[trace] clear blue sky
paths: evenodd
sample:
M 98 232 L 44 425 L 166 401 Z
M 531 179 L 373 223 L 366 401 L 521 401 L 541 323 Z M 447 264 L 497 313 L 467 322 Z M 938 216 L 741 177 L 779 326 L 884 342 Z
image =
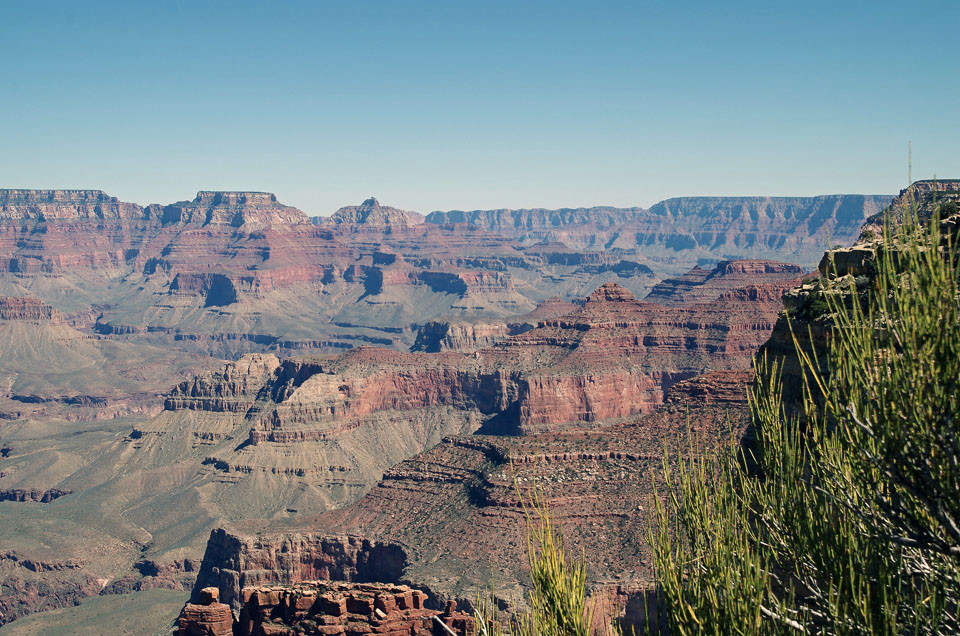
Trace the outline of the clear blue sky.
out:
M 90 187 L 141 203 L 190 199 L 198 189 L 266 190 L 312 214 L 326 214 L 371 195 L 398 207 L 417 210 L 610 204 L 642 205 L 679 195 L 893 193 L 907 181 L 907 141 L 914 141 L 914 177 L 960 177 L 960 1 L 926 2 L 582 2 L 197 2 L 158 0 L 147 2 L 0 2 L 0 187 Z

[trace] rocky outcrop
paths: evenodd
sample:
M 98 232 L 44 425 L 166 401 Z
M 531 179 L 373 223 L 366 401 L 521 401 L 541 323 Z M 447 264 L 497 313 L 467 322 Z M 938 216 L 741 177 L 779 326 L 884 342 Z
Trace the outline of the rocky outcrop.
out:
M 215 588 L 203 588 L 198 595 L 198 603 L 186 603 L 178 619 L 178 630 L 174 633 L 178 636 L 234 636 L 234 619 L 230 606 L 219 602 L 219 590 Z
M 0 320 L 41 321 L 60 324 L 64 322 L 64 316 L 51 306 L 35 298 L 0 296 Z
M 43 503 L 49 503 L 60 497 L 71 493 L 73 491 L 53 488 L 45 490 L 31 489 L 16 488 L 10 489 L 0 490 L 0 501 L 32 502 Z
M 921 223 L 927 221 L 940 206 L 949 205 L 957 206 L 960 202 L 960 179 L 948 179 L 946 180 L 924 180 L 918 181 L 901 190 L 888 207 L 869 217 L 862 228 L 861 240 L 879 237 L 883 231 L 884 217 L 893 225 L 903 223 L 913 209 Z M 953 206 L 954 214 L 957 208 Z M 942 213 L 942 217 L 949 216 Z
M 33 572 L 55 572 L 67 570 L 76 570 L 82 568 L 84 564 L 81 560 L 75 559 L 70 559 L 63 561 L 46 561 L 24 557 L 13 551 L 8 551 L 5 553 L 0 554 L 0 562 L 4 561 L 13 563 L 20 567 L 24 568 Z
M 101 581 L 92 576 L 74 573 L 67 579 L 43 579 L 29 573 L 30 577 L 17 574 L 4 578 L 0 587 L 0 626 L 29 614 L 78 605 L 84 598 L 98 595 L 103 586 Z
M 179 384 L 165 399 L 164 408 L 168 410 L 184 409 L 219 412 L 245 413 L 254 405 L 259 391 L 275 376 L 281 365 L 278 357 L 268 354 L 251 354 L 236 362 L 227 364 L 222 370 L 196 377 L 192 380 Z
M 204 297 L 203 307 L 217 307 L 230 305 L 238 301 L 238 293 L 233 281 L 227 275 L 216 273 L 194 273 L 190 274 L 180 273 L 175 276 L 169 287 L 170 293 L 197 295 Z
M 112 197 L 99 190 L 48 190 L 0 189 L 0 220 L 17 221 L 58 221 L 111 219 L 116 220 L 138 220 L 143 218 L 145 214 L 144 209 L 139 205 L 119 201 L 116 197 Z
M 960 202 L 960 180 L 926 180 L 917 182 L 902 190 L 889 207 L 869 218 L 863 228 L 858 242 L 850 247 L 835 248 L 824 253 L 818 268 L 818 278 L 794 287 L 783 295 L 784 310 L 768 340 L 757 354 L 780 362 L 782 370 L 785 404 L 794 405 L 799 404 L 803 383 L 796 344 L 809 353 L 817 352 L 817 359 L 823 360 L 833 322 L 825 296 L 829 294 L 862 294 L 869 288 L 876 273 L 874 263 L 878 246 L 882 243 L 884 223 L 893 228 L 910 220 L 927 224 L 935 212 L 941 214 L 941 227 L 954 241 L 960 224 L 960 215 L 956 207 Z
M 445 351 L 469 352 L 488 347 L 510 335 L 514 335 L 533 328 L 533 325 L 512 323 L 495 323 L 491 324 L 475 323 L 458 323 L 431 321 L 421 326 L 417 333 L 417 338 L 410 351 L 419 352 L 434 353 Z
M 472 616 L 449 606 L 443 612 L 425 607 L 427 593 L 404 585 L 343 583 L 330 581 L 310 581 L 293 585 L 245 588 L 242 592 L 243 603 L 234 632 L 240 636 L 259 636 L 269 634 L 305 634 L 331 636 L 355 636 L 359 634 L 390 634 L 398 636 L 448 636 L 448 630 L 458 636 L 469 636 L 475 631 Z
M 535 328 L 542 319 L 554 318 L 569 314 L 577 309 L 577 305 L 557 298 L 552 298 L 542 302 L 531 312 L 507 321 L 493 322 L 429 321 L 419 327 L 414 345 L 410 348 L 412 352 L 436 353 L 445 351 L 474 352 L 492 346 L 508 337 L 525 333 Z
M 424 223 L 424 217 L 418 213 L 406 211 L 387 206 L 381 206 L 376 198 L 371 197 L 358 206 L 349 206 L 338 209 L 329 219 L 315 219 L 320 223 L 331 223 L 338 226 L 342 226 L 356 230 L 361 227 L 368 228 L 406 228 Z
M 219 529 L 211 533 L 197 579 L 192 601 L 201 602 L 203 588 L 214 587 L 218 589 L 222 600 L 235 609 L 240 609 L 245 601 L 241 593 L 241 589 L 269 584 L 291 584 L 320 579 L 351 582 L 377 582 L 394 583 L 399 581 L 408 559 L 405 549 L 396 543 L 373 541 L 357 536 L 304 533 L 248 537 Z
M 805 264 L 815 263 L 828 239 L 847 244 L 855 239 L 864 220 L 887 205 L 892 197 L 868 195 L 827 195 L 815 197 L 690 197 L 665 200 L 648 209 L 606 207 L 552 210 L 490 210 L 434 212 L 426 216 L 427 223 L 443 225 L 462 224 L 512 236 L 523 243 L 558 242 L 575 249 L 645 248 L 644 253 L 675 254 L 687 251 L 713 254 L 717 257 L 748 257 L 757 253 L 791 255 L 791 260 Z
M 631 221 L 644 212 L 643 208 L 617 208 L 605 206 L 587 208 L 566 208 L 553 210 L 540 208 L 528 209 L 508 209 L 461 211 L 431 212 L 425 219 L 427 223 L 440 224 L 455 224 L 464 223 L 479 227 L 492 232 L 511 232 L 582 225 L 595 225 L 602 228 L 615 226 Z
M 792 253 L 794 262 L 815 263 L 828 241 L 845 244 L 855 240 L 865 219 L 888 206 L 891 196 L 857 195 L 825 195 L 814 197 L 690 197 L 665 200 L 651 207 L 650 214 L 668 223 L 676 232 L 674 242 L 679 247 L 685 244 L 719 249 L 728 254 L 742 256 L 752 253 Z M 640 244 L 657 239 L 658 233 L 640 227 L 635 238 Z

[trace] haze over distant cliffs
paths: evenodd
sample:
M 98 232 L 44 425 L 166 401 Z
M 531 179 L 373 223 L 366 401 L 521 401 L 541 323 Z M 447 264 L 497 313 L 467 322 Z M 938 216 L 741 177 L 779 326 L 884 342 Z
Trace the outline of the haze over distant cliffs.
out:
M 418 324 L 442 317 L 474 321 L 523 314 L 550 296 L 568 300 L 585 295 L 605 282 L 617 282 L 641 297 L 661 278 L 726 259 L 767 258 L 813 267 L 827 244 L 853 241 L 861 221 L 881 209 L 889 196 L 839 195 L 805 198 L 693 198 L 665 200 L 648 210 L 609 208 L 432 212 L 426 216 L 386 206 L 373 199 L 341 209 L 330 217 L 312 219 L 265 192 L 200 192 L 192 200 L 142 207 L 94 190 L 0 190 L 0 272 L 6 272 L 3 287 L 9 295 L 34 295 L 68 313 L 97 307 L 96 331 L 140 338 L 194 352 L 230 357 L 244 353 L 289 350 L 331 352 L 364 343 L 406 348 L 413 344 Z

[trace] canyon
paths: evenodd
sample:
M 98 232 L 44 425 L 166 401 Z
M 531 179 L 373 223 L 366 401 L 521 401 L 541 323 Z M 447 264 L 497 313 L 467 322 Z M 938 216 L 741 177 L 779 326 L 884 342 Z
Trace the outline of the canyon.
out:
M 281 609 L 265 610 L 254 619 L 245 590 L 286 610 L 287 622 L 318 622 L 301 600 L 322 587 L 373 599 L 384 590 L 423 590 L 422 613 L 401 626 L 398 618 L 369 618 L 399 630 L 432 629 L 432 616 L 467 611 L 477 589 L 494 578 L 506 606 L 522 601 L 523 518 L 514 484 L 542 483 L 572 548 L 589 554 L 594 598 L 605 598 L 629 615 L 648 591 L 649 552 L 643 536 L 664 451 L 683 453 L 689 432 L 708 444 L 743 434 L 752 357 L 779 325 L 783 294 L 803 286 L 830 241 L 852 242 L 864 221 L 886 206 L 890 196 L 837 195 L 809 198 L 674 198 L 646 209 L 496 210 L 418 214 L 370 200 L 314 219 L 265 192 L 201 192 L 192 200 L 167 205 L 136 206 L 94 190 L 0 190 L 0 624 L 97 595 L 105 604 L 146 597 L 160 587 L 193 596 L 184 630 L 207 614 L 238 618 L 246 611 L 262 632 Z

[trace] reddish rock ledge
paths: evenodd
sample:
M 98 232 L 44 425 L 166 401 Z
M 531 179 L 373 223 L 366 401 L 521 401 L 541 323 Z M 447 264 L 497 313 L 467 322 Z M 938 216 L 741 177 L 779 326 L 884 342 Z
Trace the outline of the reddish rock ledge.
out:
M 455 603 L 449 603 L 443 612 L 426 608 L 427 593 L 406 586 L 380 583 L 355 583 L 324 581 L 308 581 L 293 585 L 242 588 L 239 618 L 235 623 L 229 606 L 219 602 L 219 591 L 216 587 L 203 588 L 197 603 L 186 603 L 178 621 L 177 636 L 249 636 L 288 635 L 359 636 L 369 634 L 383 634 L 391 636 L 465 636 L 476 633 L 471 615 L 456 611 Z

